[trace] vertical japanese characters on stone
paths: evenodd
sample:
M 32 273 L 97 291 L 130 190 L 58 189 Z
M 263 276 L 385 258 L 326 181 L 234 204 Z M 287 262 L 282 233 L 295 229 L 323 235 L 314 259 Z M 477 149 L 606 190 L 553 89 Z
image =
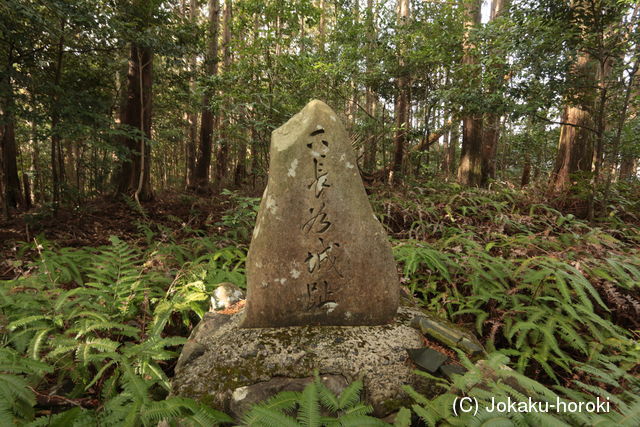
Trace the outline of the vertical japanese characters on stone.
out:
M 314 100 L 285 124 L 273 132 L 270 151 L 270 173 L 258 215 L 247 260 L 247 301 L 243 327 L 273 327 L 303 325 L 374 325 L 390 322 L 398 307 L 399 287 L 396 269 L 386 234 L 371 209 L 356 164 L 355 154 L 345 130 L 334 112 L 323 102 Z

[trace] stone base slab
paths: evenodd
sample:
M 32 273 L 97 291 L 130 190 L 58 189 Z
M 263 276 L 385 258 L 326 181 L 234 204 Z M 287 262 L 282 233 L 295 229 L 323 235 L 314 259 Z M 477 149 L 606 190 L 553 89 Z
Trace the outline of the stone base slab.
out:
M 415 373 L 416 368 L 409 358 L 406 349 L 424 347 L 424 338 L 421 332 L 411 326 L 411 321 L 424 312 L 412 307 L 401 307 L 393 323 L 388 325 L 345 327 L 311 326 L 279 328 L 239 328 L 242 312 L 231 315 L 208 313 L 194 331 L 189 341 L 184 347 L 176 368 L 172 394 L 193 398 L 238 417 L 253 403 L 269 397 L 283 390 L 300 390 L 318 373 L 336 393 L 350 383 L 360 378 L 364 381 L 364 399 L 374 407 L 374 416 L 383 417 L 410 403 L 409 397 L 402 389 L 402 385 L 411 385 L 427 396 L 436 396 L 439 390 L 432 381 Z

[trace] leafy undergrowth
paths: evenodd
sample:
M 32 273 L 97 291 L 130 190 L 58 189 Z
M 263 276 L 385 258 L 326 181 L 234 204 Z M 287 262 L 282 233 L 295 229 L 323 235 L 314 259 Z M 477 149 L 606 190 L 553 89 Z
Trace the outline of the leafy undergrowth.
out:
M 418 390 L 408 390 L 414 398 L 413 415 L 429 425 L 481 424 L 490 420 L 526 425 L 615 423 L 640 425 L 640 344 L 640 229 L 634 224 L 633 203 L 618 197 L 599 221 L 592 225 L 550 207 L 541 200 L 507 187 L 468 191 L 451 184 L 416 185 L 403 194 L 383 189 L 372 196 L 375 211 L 391 235 L 403 282 L 426 308 L 475 330 L 491 354 L 487 366 L 498 373 L 489 377 L 467 361 L 468 372 L 450 382 L 441 382 L 444 395 L 427 401 Z M 167 213 L 161 219 L 129 203 L 135 232 L 125 238 L 111 237 L 107 246 L 74 248 L 60 247 L 40 236 L 15 248 L 15 258 L 8 261 L 17 278 L 0 282 L 0 425 L 155 425 L 160 420 L 179 420 L 186 425 L 209 425 L 230 420 L 224 415 L 185 398 L 166 397 L 180 345 L 207 308 L 209 297 L 217 283 L 228 281 L 245 287 L 244 264 L 258 199 L 225 193 L 226 208 L 217 219 L 210 218 L 196 227 L 189 217 Z M 470 396 L 486 404 L 489 398 L 522 400 L 527 394 L 541 401 L 592 402 L 598 397 L 612 402 L 608 413 L 522 415 L 487 413 L 453 415 L 452 402 L 458 396 Z M 280 413 L 264 412 L 268 402 L 251 412 L 261 424 L 268 424 L 267 416 L 302 424 L 325 405 L 334 405 L 328 395 L 312 390 L 287 400 L 288 405 L 275 407 Z M 408 425 L 408 410 L 403 412 L 397 425 Z M 363 408 L 352 398 L 350 407 Z M 514 371 L 499 369 L 505 363 Z M 350 414 L 344 407 L 339 417 Z
M 418 187 L 402 195 L 389 193 L 376 198 L 376 205 L 391 235 L 396 238 L 394 252 L 403 269 L 403 281 L 425 307 L 453 321 L 473 328 L 490 352 L 510 357 L 509 366 L 541 386 L 555 390 L 561 398 L 587 402 L 599 397 L 611 399 L 612 414 L 579 417 L 566 414 L 557 415 L 567 423 L 589 425 L 605 420 L 636 425 L 640 422 L 640 273 L 640 228 L 632 222 L 624 222 L 617 216 L 624 208 L 615 208 L 593 225 L 569 215 L 565 215 L 522 192 L 504 187 L 490 190 L 462 189 L 454 185 L 425 189 Z M 451 422 L 450 396 L 423 406 L 423 418 Z M 519 401 L 523 396 L 503 384 L 501 393 Z M 478 382 L 470 373 L 464 387 L 457 385 L 458 390 L 466 392 Z M 517 419 L 536 425 L 549 422 L 530 417 L 526 419 L 510 414 Z

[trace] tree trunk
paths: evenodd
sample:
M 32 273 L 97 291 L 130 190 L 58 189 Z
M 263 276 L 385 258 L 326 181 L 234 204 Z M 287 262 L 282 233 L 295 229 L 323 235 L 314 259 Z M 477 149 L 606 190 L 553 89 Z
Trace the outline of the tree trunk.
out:
M 406 48 L 401 41 L 398 54 L 400 72 L 396 82 L 397 88 L 397 92 L 395 104 L 395 120 L 396 128 L 394 136 L 394 152 L 393 159 L 389 176 L 389 182 L 398 182 L 401 178 L 403 162 L 404 152 L 410 127 L 409 116 L 410 101 L 409 96 L 409 82 L 410 78 L 406 69 L 404 56 Z M 400 33 L 402 27 L 408 23 L 410 13 L 409 8 L 409 0 L 398 0 L 397 7 L 398 28 Z
M 496 155 L 500 132 L 500 115 L 493 113 L 486 113 L 483 125 L 482 163 L 482 173 L 481 186 L 486 187 L 490 179 L 495 179 L 496 165 Z
M 206 187 L 209 183 L 209 171 L 211 163 L 212 145 L 212 136 L 214 128 L 214 111 L 212 110 L 211 101 L 214 95 L 214 90 L 208 86 L 203 95 L 203 105 L 201 117 L 200 138 L 200 150 L 196 165 L 194 177 L 194 183 L 197 187 L 202 188 Z M 209 10 L 207 49 L 205 57 L 205 71 L 208 76 L 213 77 L 217 75 L 218 69 L 218 47 L 219 17 L 220 11 L 219 0 L 209 0 L 208 6 Z
M 320 52 L 324 52 L 325 48 L 325 25 L 326 27 L 325 18 L 325 0 L 319 0 L 319 4 L 318 6 L 320 10 L 320 15 L 318 29 L 318 40 L 319 48 Z
M 619 176 L 619 181 L 628 181 L 633 179 L 637 177 L 638 159 L 630 155 L 623 157 L 620 167 Z
M 60 25 L 61 34 L 58 41 L 57 50 L 57 54 L 54 71 L 54 92 L 52 95 L 51 118 L 51 156 L 52 178 L 54 212 L 57 208 L 57 206 L 61 199 L 62 186 L 65 180 L 64 154 L 62 144 L 62 135 L 59 127 L 60 117 L 59 105 L 62 89 L 60 86 L 63 66 L 64 50 L 64 31 L 66 24 L 66 20 L 62 19 Z
M 24 206 L 27 210 L 31 208 L 32 206 L 32 199 L 31 186 L 29 177 L 29 173 L 23 173 L 24 195 Z
M 377 141 L 375 129 L 376 111 L 376 98 L 372 87 L 367 84 L 365 96 L 365 109 L 368 116 L 367 121 L 371 124 L 366 131 L 364 161 L 364 170 L 369 172 L 373 171 L 376 167 Z M 375 0 L 367 0 L 367 8 L 365 14 L 365 22 L 367 34 L 367 48 L 371 51 L 374 47 L 375 32 L 374 11 Z M 366 74 L 369 75 L 373 72 L 374 65 L 372 56 L 367 54 L 366 67 Z
M 40 165 L 40 150 L 37 131 L 37 126 L 35 118 L 31 121 L 31 130 L 30 134 L 31 144 L 33 148 L 32 153 L 32 165 L 30 173 L 33 178 L 33 185 L 32 183 L 33 191 L 33 200 L 35 204 L 44 201 L 44 192 L 42 179 Z M 33 106 L 37 105 L 32 91 L 30 98 Z
M 127 97 L 122 112 L 121 123 L 137 130 L 137 134 L 123 138 L 123 143 L 129 150 L 129 159 L 123 162 L 120 175 L 118 189 L 119 193 L 132 195 L 139 201 L 146 201 L 154 199 L 150 181 L 150 146 L 148 142 L 151 138 L 151 120 L 152 114 L 153 52 L 151 48 L 132 43 L 130 51 L 129 69 L 127 79 Z
M 3 173 L 4 209 L 8 212 L 9 208 L 16 208 L 22 205 L 22 195 L 17 164 L 17 147 L 15 137 L 15 116 L 14 114 L 15 104 L 13 87 L 11 79 L 13 68 L 13 46 L 9 46 L 9 53 L 6 68 L 2 78 L 2 104 L 0 105 L 1 129 L 1 140 L 2 144 L 1 148 Z
M 636 46 L 634 54 L 636 58 L 633 66 L 631 70 L 629 79 L 625 93 L 625 98 L 623 106 L 623 111 L 619 113 L 619 121 L 617 125 L 614 143 L 614 155 L 617 156 L 620 149 L 621 136 L 625 121 L 628 118 L 627 113 L 629 106 L 629 101 L 632 95 L 636 97 L 640 96 L 640 91 L 636 83 L 634 88 L 634 83 L 640 75 L 640 43 L 636 42 Z M 637 177 L 638 159 L 634 153 L 623 151 L 622 153 L 619 174 L 619 180 L 623 181 L 632 179 Z M 636 37 L 640 28 L 637 17 L 640 10 L 640 2 L 635 6 L 630 23 L 636 23 L 634 34 Z
M 247 146 L 245 136 L 246 134 L 246 138 L 250 138 L 252 133 L 248 129 L 247 132 L 239 138 L 238 145 L 236 164 L 234 176 L 234 186 L 241 186 L 246 177 L 247 173 Z M 249 111 L 245 109 L 244 116 L 246 117 L 250 117 Z
M 625 97 L 623 103 L 623 108 L 619 115 L 616 127 L 616 132 L 613 143 L 613 158 L 615 159 L 610 170 L 614 170 L 617 162 L 617 158 L 620 153 L 620 145 L 622 137 L 622 133 L 626 119 L 628 119 L 627 114 L 635 79 L 638 74 L 640 63 L 640 58 L 636 58 L 630 74 L 629 80 L 625 90 Z M 627 179 L 630 177 L 629 173 L 631 172 L 633 161 L 633 157 L 623 152 L 620 167 L 619 179 Z M 610 172 L 607 182 L 607 190 L 612 178 Z
M 377 143 L 377 133 L 376 135 L 377 128 L 376 117 L 378 104 L 375 96 L 371 90 L 367 88 L 366 99 L 366 104 L 365 108 L 367 111 L 369 117 L 367 119 L 371 124 L 367 130 L 367 134 L 365 140 L 364 167 L 366 171 L 370 172 L 376 169 Z
M 562 192 L 571 188 L 573 180 L 590 178 L 592 169 L 594 132 L 591 112 L 594 105 L 593 89 L 595 82 L 597 66 L 588 53 L 581 53 L 575 65 L 571 71 L 584 78 L 585 82 L 581 85 L 584 89 L 572 99 L 568 99 L 568 103 L 564 108 L 562 119 L 563 124 L 560 131 L 559 146 L 554 168 L 551 175 L 550 184 L 550 190 L 554 192 Z
M 499 141 L 500 129 L 500 115 L 493 113 L 485 113 L 483 128 L 482 169 L 482 174 L 481 185 L 485 187 L 490 179 L 495 179 L 497 146 Z M 511 0 L 492 0 L 490 20 L 493 21 L 505 13 L 509 6 Z M 505 71 L 505 66 L 502 64 L 496 64 L 494 72 L 498 75 L 494 76 L 493 83 L 490 88 L 490 93 L 495 93 L 502 89 L 504 82 L 503 76 Z M 504 62 L 504 52 L 494 52 L 495 55 L 500 55 L 500 60 Z
M 525 153 L 525 157 L 521 179 L 521 183 L 520 184 L 522 188 L 526 186 L 530 183 L 531 169 L 531 157 L 529 153 Z
M 442 158 L 440 169 L 444 176 L 447 177 L 450 167 L 450 159 L 449 154 L 450 152 L 449 147 L 450 143 L 451 131 L 449 130 L 445 132 L 443 139 L 442 150 L 441 148 L 442 155 L 441 160 Z
M 448 147 L 448 152 L 447 156 L 449 164 L 448 176 L 455 176 L 457 169 L 457 149 L 459 144 L 460 130 L 460 123 L 459 119 L 455 119 L 453 123 L 450 131 Z
M 629 118 L 627 114 L 632 96 L 636 97 L 640 95 L 636 80 L 640 75 L 640 43 L 637 42 L 635 52 L 636 58 L 629 74 L 629 79 L 625 89 L 625 96 L 623 102 L 623 108 L 618 117 L 618 122 L 616 126 L 616 132 L 613 143 L 613 155 L 615 160 L 621 153 L 621 159 L 619 174 L 619 180 L 628 180 L 635 176 L 637 167 L 636 164 L 637 159 L 630 153 L 624 151 L 620 153 L 620 147 L 622 137 L 622 133 L 625 123 Z M 612 177 L 608 177 L 606 193 L 608 197 L 608 187 Z M 636 26 L 636 34 L 640 26 L 640 24 Z M 611 170 L 615 169 L 616 160 L 613 166 Z
M 5 104 L 2 113 L 3 124 L 2 135 L 2 147 L 3 173 L 4 183 L 3 181 L 5 203 L 11 208 L 17 208 L 23 204 L 20 182 L 18 177 L 17 158 L 17 149 L 15 137 L 15 119 L 13 113 L 9 111 L 13 108 Z M 8 97 L 13 96 L 9 93 Z
M 463 185 L 474 186 L 480 186 L 482 178 L 482 130 L 483 120 L 482 115 L 477 112 L 468 110 L 463 113 L 463 136 L 462 147 L 458 172 L 458 182 Z M 470 31 L 472 27 L 480 25 L 481 21 L 481 10 L 482 0 L 474 0 L 466 3 L 465 14 L 465 34 L 463 44 L 464 55 L 462 61 L 463 65 L 467 66 L 471 75 L 469 84 L 473 87 L 478 87 L 480 83 L 479 69 L 477 69 L 478 61 L 472 51 L 474 47 L 470 40 Z
M 198 114 L 194 111 L 190 111 L 187 115 L 188 131 L 188 135 L 186 147 L 186 169 L 185 182 L 188 189 L 194 186 L 196 163 L 197 139 L 197 128 Z M 192 55 L 189 59 L 189 68 L 191 75 L 189 84 L 190 94 L 195 94 L 196 86 L 195 76 L 197 64 L 196 59 L 196 55 Z M 192 24 L 196 25 L 198 7 L 197 0 L 190 0 L 189 11 L 189 18 Z
M 223 112 L 219 113 L 219 124 L 221 128 L 219 144 L 216 159 L 216 185 L 219 189 L 223 187 L 225 178 L 227 174 L 230 142 L 229 133 L 227 127 L 230 121 L 230 116 L 225 120 Z M 231 64 L 231 46 L 232 4 L 232 0 L 225 0 L 224 16 L 223 21 L 223 63 L 224 71 L 227 72 Z

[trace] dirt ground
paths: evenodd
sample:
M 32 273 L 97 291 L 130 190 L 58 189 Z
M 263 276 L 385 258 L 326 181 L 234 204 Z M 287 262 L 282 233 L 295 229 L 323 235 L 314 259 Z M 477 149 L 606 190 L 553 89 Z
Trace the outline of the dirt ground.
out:
M 155 201 L 143 203 L 141 210 L 132 202 L 105 197 L 85 202 L 81 205 L 71 206 L 61 206 L 55 214 L 51 209 L 36 208 L 26 212 L 15 212 L 8 218 L 0 216 L 0 280 L 9 280 L 15 278 L 15 272 L 11 261 L 15 259 L 20 246 L 25 242 L 31 242 L 40 236 L 62 247 L 93 247 L 109 244 L 108 238 L 113 235 L 128 241 L 139 239 L 141 235 L 137 225 L 146 218 L 156 224 L 160 224 L 172 229 L 179 227 L 203 230 L 221 219 L 222 214 L 229 206 L 229 197 L 224 195 L 208 196 L 174 193 L 157 194 Z

